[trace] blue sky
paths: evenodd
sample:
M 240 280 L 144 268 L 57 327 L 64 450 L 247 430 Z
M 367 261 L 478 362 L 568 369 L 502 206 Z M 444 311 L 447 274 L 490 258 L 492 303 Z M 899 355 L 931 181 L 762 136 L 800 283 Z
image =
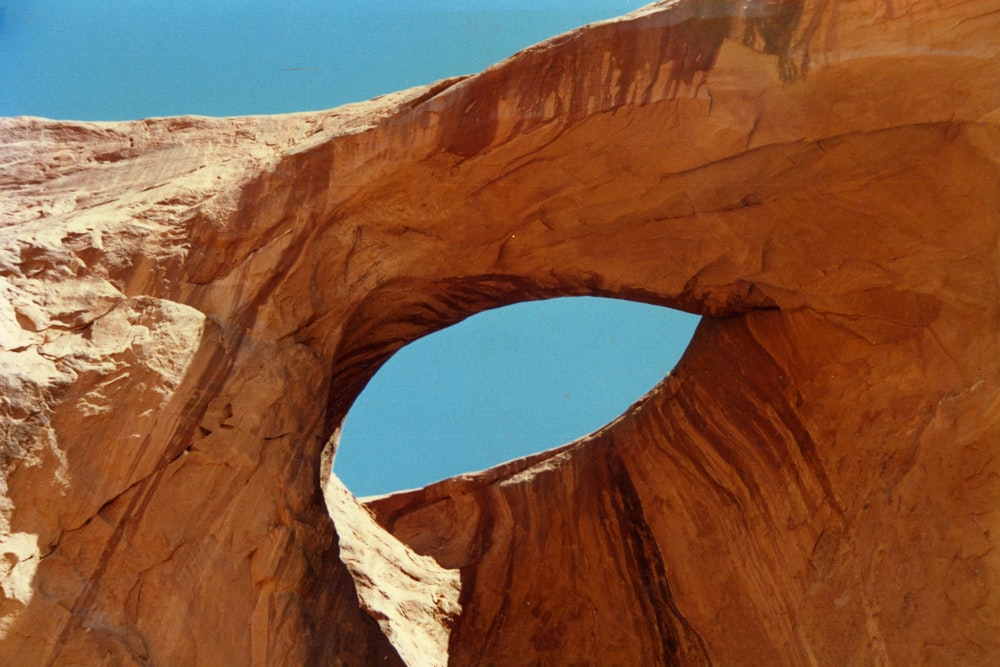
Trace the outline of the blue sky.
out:
M 178 114 L 238 115 L 323 109 L 451 76 L 475 72 L 531 44 L 587 22 L 619 15 L 645 3 L 621 0 L 501 0 L 430 0 L 406 2 L 383 0 L 0 0 L 0 115 L 29 115 L 92 120 L 114 120 Z
M 476 72 L 531 44 L 592 21 L 620 15 L 647 3 L 623 0 L 427 0 L 418 3 L 383 0 L 0 0 L 0 116 L 33 115 L 62 119 L 117 120 L 184 114 L 245 115 L 324 109 L 456 75 Z M 479 469 L 572 440 L 609 422 L 663 377 L 686 347 L 698 319 L 692 316 L 646 305 L 601 299 L 560 299 L 490 311 L 409 345 L 392 358 L 369 385 L 348 416 L 335 469 L 355 494 L 366 495 L 419 486 L 446 476 Z
M 577 297 L 519 304 L 485 312 L 408 345 L 394 355 L 368 385 L 348 414 L 334 470 L 358 496 L 416 487 L 454 474 L 479 470 L 500 462 L 563 444 L 595 430 L 614 419 L 661 380 L 674 367 L 688 343 L 699 318 L 669 309 L 626 301 L 586 297 Z M 381 470 L 371 470 L 373 461 L 384 462 Z

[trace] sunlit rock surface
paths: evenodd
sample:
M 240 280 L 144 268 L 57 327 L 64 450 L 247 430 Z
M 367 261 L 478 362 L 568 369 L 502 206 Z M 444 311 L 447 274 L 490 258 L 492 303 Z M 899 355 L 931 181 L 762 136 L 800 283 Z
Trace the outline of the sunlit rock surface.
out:
M 983 665 L 1000 663 L 1000 375 L 1000 57 L 998 2 L 667 2 L 538 45 L 482 73 L 327 112 L 233 119 L 173 118 L 101 125 L 25 118 L 0 120 L 0 664 L 232 664 Z M 706 315 L 683 361 L 663 383 L 607 429 L 561 449 L 360 506 L 327 475 L 340 421 L 367 379 L 401 345 L 480 310 L 523 300 L 582 294 L 617 296 L 682 308 Z

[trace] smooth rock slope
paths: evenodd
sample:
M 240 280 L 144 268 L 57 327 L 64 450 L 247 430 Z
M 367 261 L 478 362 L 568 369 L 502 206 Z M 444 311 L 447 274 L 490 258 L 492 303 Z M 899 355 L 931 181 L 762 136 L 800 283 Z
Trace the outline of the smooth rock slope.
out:
M 480 73 L 325 112 L 231 119 L 169 118 L 123 123 L 74 123 L 19 117 L 0 124 L 0 664 L 241 665 L 331 664 L 874 665 L 986 665 L 1000 662 L 1000 110 L 1000 4 L 995 0 L 874 2 L 677 0 L 557 37 Z M 401 345 L 483 309 L 530 299 L 583 294 L 614 296 L 683 308 L 706 316 L 679 368 L 627 413 L 598 433 L 563 448 L 360 506 L 328 473 L 340 422 L 368 378 Z

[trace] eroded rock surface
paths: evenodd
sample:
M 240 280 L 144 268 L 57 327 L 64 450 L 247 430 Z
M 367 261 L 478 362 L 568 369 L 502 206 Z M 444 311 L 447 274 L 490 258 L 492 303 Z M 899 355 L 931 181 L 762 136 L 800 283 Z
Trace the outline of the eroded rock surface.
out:
M 481 73 L 326 112 L 236 119 L 174 118 L 125 123 L 76 123 L 27 118 L 0 120 L 0 663 L 6 664 L 651 664 L 991 664 L 1000 662 L 1000 550 L 996 549 L 1000 495 L 1000 45 L 997 1 L 862 3 L 830 2 L 667 2 L 545 42 Z M 687 309 L 706 316 L 679 368 L 626 414 L 598 433 L 560 449 L 360 506 L 326 475 L 339 424 L 361 387 L 392 352 L 413 339 L 487 308 L 530 299 L 585 294 L 630 298 Z M 339 538 L 324 498 L 341 509 Z

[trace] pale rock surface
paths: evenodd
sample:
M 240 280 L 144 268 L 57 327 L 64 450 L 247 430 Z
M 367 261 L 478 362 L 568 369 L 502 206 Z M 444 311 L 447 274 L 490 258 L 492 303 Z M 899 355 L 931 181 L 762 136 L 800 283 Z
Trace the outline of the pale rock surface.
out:
M 677 0 L 554 38 L 481 73 L 326 112 L 226 119 L 171 118 L 122 123 L 76 123 L 17 117 L 0 126 L 0 664 L 240 665 L 299 664 L 608 664 L 983 665 L 1000 663 L 1000 168 L 1000 7 L 995 0 L 884 2 L 717 2 Z M 678 368 L 622 417 L 589 438 L 522 460 L 359 505 L 328 472 L 339 423 L 368 378 L 401 345 L 483 309 L 530 299 L 583 294 L 623 297 L 687 309 L 706 316 Z
M 324 497 L 338 534 L 341 558 L 354 578 L 361 606 L 378 621 L 380 627 L 406 664 L 433 667 L 447 664 L 450 627 L 459 613 L 460 576 L 458 571 L 443 568 L 432 558 L 415 553 L 380 527 L 366 510 L 336 477 L 330 476 L 325 484 Z

